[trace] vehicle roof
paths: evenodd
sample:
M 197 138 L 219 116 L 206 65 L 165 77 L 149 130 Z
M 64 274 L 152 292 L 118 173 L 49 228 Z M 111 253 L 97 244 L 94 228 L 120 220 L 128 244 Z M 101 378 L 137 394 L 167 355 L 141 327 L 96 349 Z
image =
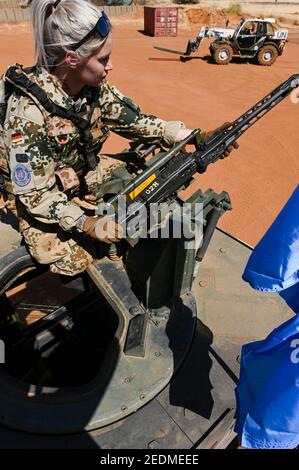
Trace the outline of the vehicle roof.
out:
M 254 21 L 271 23 L 275 23 L 276 21 L 276 19 L 274 18 L 247 18 L 243 21 Z

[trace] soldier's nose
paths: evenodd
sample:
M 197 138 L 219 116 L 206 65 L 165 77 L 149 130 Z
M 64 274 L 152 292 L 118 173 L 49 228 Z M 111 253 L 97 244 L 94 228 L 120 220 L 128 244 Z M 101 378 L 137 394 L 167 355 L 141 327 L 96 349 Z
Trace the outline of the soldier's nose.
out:
M 106 66 L 105 69 L 107 71 L 109 71 L 113 69 L 112 63 L 109 59 L 109 61 Z

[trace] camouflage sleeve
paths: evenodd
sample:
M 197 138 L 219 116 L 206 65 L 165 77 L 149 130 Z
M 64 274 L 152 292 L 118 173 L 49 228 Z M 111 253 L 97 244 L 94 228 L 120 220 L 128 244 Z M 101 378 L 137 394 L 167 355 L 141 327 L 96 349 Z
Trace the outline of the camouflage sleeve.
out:
M 184 122 L 176 121 L 166 121 L 151 115 L 146 115 L 141 112 L 139 107 L 133 103 L 131 99 L 126 97 L 119 92 L 114 86 L 110 86 L 108 82 L 104 82 L 101 88 L 100 105 L 103 123 L 116 133 L 126 138 L 133 140 L 137 138 L 161 138 L 166 146 L 171 146 L 175 143 L 176 137 L 180 129 L 185 128 Z
M 35 104 L 25 97 L 17 99 L 12 96 L 10 101 L 5 124 L 5 140 L 8 156 L 13 192 L 25 206 L 29 214 L 39 221 L 48 224 L 58 223 L 64 230 L 68 230 L 74 226 L 83 212 L 78 206 L 69 202 L 66 195 L 57 188 L 55 176 L 55 161 L 42 114 Z

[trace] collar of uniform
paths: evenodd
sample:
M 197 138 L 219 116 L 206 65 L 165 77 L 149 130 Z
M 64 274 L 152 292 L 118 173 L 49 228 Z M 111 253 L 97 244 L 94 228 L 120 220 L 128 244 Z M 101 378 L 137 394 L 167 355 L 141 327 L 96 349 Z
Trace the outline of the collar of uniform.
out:
M 75 100 L 71 97 L 62 89 L 61 84 L 58 78 L 52 74 L 42 67 L 37 66 L 33 74 L 30 74 L 29 78 L 37 83 L 47 94 L 50 99 L 56 104 L 68 110 L 72 109 L 76 112 L 78 112 L 77 106 L 77 100 Z M 83 94 L 82 99 L 82 105 L 85 101 L 85 97 Z

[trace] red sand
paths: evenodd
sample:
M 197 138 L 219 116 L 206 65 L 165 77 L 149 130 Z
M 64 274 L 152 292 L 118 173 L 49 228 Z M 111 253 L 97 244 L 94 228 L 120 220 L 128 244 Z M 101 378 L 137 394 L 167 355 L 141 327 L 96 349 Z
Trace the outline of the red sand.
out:
M 293 73 L 299 72 L 298 55 L 299 50 L 298 35 L 292 34 L 285 52 L 272 67 L 262 67 L 239 59 L 227 66 L 219 66 L 200 59 L 208 53 L 208 39 L 201 47 L 196 58 L 185 63 L 180 62 L 179 57 L 152 49 L 154 45 L 185 51 L 187 38 L 194 38 L 198 28 L 181 30 L 178 37 L 154 38 L 146 36 L 136 29 L 143 29 L 139 19 L 139 26 L 116 18 L 114 32 L 114 49 L 112 58 L 114 69 L 110 75 L 110 81 L 142 107 L 143 111 L 167 119 L 181 119 L 191 128 L 213 129 L 224 122 L 233 120 Z M 225 190 L 230 193 L 234 210 L 223 216 L 220 227 L 253 246 L 269 226 L 298 183 L 299 169 L 299 127 L 298 122 L 299 104 L 295 105 L 287 98 L 251 129 L 240 140 L 240 149 L 229 158 L 210 166 L 206 174 L 198 177 L 192 191 L 199 187 L 203 189 L 211 187 L 218 191 Z M 28 24 L 15 25 L 0 25 L 0 71 L 10 64 L 17 62 L 27 65 L 33 64 L 32 40 Z M 105 147 L 105 152 L 117 151 L 125 147 L 126 141 L 113 134 Z

